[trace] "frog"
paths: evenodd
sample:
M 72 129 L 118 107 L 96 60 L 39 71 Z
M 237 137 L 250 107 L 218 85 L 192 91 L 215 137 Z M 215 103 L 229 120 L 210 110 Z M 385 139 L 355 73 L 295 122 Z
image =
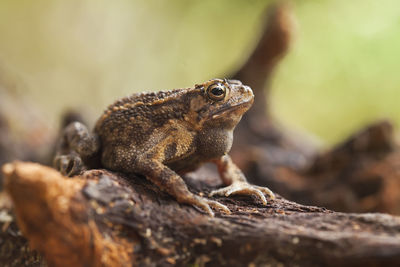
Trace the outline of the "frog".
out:
M 274 199 L 274 193 L 266 187 L 249 184 L 244 174 L 228 155 L 233 141 L 233 132 L 243 115 L 254 103 L 254 95 L 251 88 L 238 80 L 212 79 L 188 88 L 138 93 L 119 99 L 109 106 L 98 120 L 92 132 L 82 122 L 72 122 L 64 129 L 53 166 L 66 176 L 77 175 L 85 170 L 94 162 L 98 161 L 103 168 L 113 171 L 138 174 L 144 176 L 159 188 L 175 198 L 179 203 L 193 205 L 211 216 L 215 215 L 214 210 L 227 214 L 232 213 L 227 206 L 211 198 L 218 196 L 244 195 L 255 196 L 263 205 L 267 205 L 267 197 Z M 203 164 L 208 162 L 215 164 L 224 187 L 213 190 L 206 197 L 190 192 L 182 176 L 197 169 Z

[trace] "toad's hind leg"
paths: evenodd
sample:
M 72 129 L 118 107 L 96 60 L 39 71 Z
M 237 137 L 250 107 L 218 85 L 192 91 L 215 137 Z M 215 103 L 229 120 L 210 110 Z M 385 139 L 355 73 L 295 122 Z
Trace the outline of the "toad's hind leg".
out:
M 219 160 L 214 160 L 218 168 L 218 171 L 223 182 L 228 186 L 211 192 L 210 196 L 218 195 L 225 196 L 229 196 L 233 194 L 250 195 L 254 195 L 260 199 L 265 206 L 268 203 L 264 195 L 268 195 L 272 199 L 276 198 L 275 197 L 272 191 L 269 188 L 249 184 L 241 170 L 233 163 L 229 155 L 225 155 L 218 159 Z
M 182 178 L 176 173 L 160 161 L 156 159 L 147 159 L 153 157 L 144 156 L 137 160 L 137 166 L 136 170 L 141 174 L 145 175 L 147 179 L 157 185 L 160 189 L 164 190 L 175 198 L 179 203 L 190 204 L 195 206 L 201 209 L 207 213 L 211 216 L 214 216 L 214 213 L 210 207 L 221 211 L 225 213 L 230 214 L 230 210 L 226 206 L 215 201 L 200 197 L 190 192 Z
M 85 125 L 79 122 L 72 122 L 64 129 L 63 134 L 58 145 L 55 157 L 52 165 L 64 175 L 69 176 L 75 175 L 86 169 L 84 162 L 84 160 L 94 156 L 99 151 L 100 145 L 98 136 L 90 132 Z

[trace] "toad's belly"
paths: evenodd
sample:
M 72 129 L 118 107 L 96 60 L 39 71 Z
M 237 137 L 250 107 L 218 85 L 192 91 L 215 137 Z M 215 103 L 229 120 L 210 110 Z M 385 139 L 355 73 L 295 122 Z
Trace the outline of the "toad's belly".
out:
M 202 136 L 196 139 L 195 146 L 192 146 L 189 153 L 186 154 L 180 158 L 173 158 L 169 161 L 164 162 L 165 166 L 166 165 L 176 172 L 181 174 L 195 170 L 203 164 L 219 158 L 228 153 L 232 145 L 232 140 L 233 140 L 231 131 L 218 131 L 214 132 L 212 130 L 208 131 L 206 136 Z

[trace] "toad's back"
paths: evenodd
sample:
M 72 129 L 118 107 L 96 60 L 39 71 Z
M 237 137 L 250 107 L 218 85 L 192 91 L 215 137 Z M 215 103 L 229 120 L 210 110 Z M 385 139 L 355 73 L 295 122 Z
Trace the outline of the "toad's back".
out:
M 185 104 L 181 99 L 182 94 L 185 89 L 175 89 L 175 90 L 145 93 L 135 94 L 131 96 L 120 99 L 115 102 L 107 108 L 96 124 L 95 131 L 99 136 L 102 144 L 107 144 L 130 145 L 134 143 L 141 144 L 150 136 L 154 129 L 162 127 L 169 119 L 181 119 L 183 115 L 183 111 Z
M 199 89 L 190 88 L 188 89 L 178 89 L 167 91 L 162 91 L 155 93 L 144 93 L 136 94 L 119 100 L 109 106 L 97 123 L 95 128 L 95 132 L 99 137 L 101 144 L 101 161 L 104 166 L 110 169 L 128 172 L 132 172 L 136 161 L 137 157 L 157 147 L 157 153 L 164 153 L 163 151 L 172 148 L 173 139 L 182 143 L 185 138 L 185 147 L 180 150 L 171 149 L 176 151 L 172 158 L 184 155 L 187 151 L 187 145 L 193 141 L 192 134 L 187 123 L 184 118 L 190 108 L 190 99 L 199 94 Z M 166 156 L 165 160 L 171 160 L 171 155 L 166 152 Z M 183 145 L 178 144 L 177 149 Z

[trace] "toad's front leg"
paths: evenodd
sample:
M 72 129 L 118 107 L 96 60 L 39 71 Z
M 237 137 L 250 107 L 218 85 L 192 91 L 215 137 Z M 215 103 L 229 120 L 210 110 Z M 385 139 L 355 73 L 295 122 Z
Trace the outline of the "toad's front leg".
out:
M 176 173 L 156 158 L 148 159 L 152 157 L 144 155 L 138 159 L 136 165 L 136 171 L 138 171 L 155 184 L 161 189 L 164 190 L 171 195 L 176 198 L 179 203 L 190 204 L 195 206 L 207 212 L 210 216 L 214 216 L 214 212 L 213 212 L 210 207 L 215 209 L 220 210 L 225 213 L 230 214 L 230 210 L 226 206 L 215 201 L 200 197 L 190 192 L 182 178 Z
M 225 155 L 218 159 L 213 161 L 217 164 L 219 174 L 224 184 L 229 185 L 225 187 L 211 192 L 209 196 L 219 195 L 224 196 L 228 196 L 233 194 L 250 195 L 254 195 L 258 197 L 265 206 L 268 203 L 264 195 L 268 195 L 272 199 L 276 198 L 275 197 L 272 191 L 269 188 L 249 184 L 241 170 L 233 163 L 229 155 Z
M 56 154 L 53 163 L 54 167 L 64 175 L 69 176 L 75 176 L 87 168 L 84 163 L 84 159 L 90 158 L 98 152 L 100 147 L 98 136 L 90 132 L 86 126 L 79 122 L 71 122 L 64 130 L 60 141 L 57 145 Z

